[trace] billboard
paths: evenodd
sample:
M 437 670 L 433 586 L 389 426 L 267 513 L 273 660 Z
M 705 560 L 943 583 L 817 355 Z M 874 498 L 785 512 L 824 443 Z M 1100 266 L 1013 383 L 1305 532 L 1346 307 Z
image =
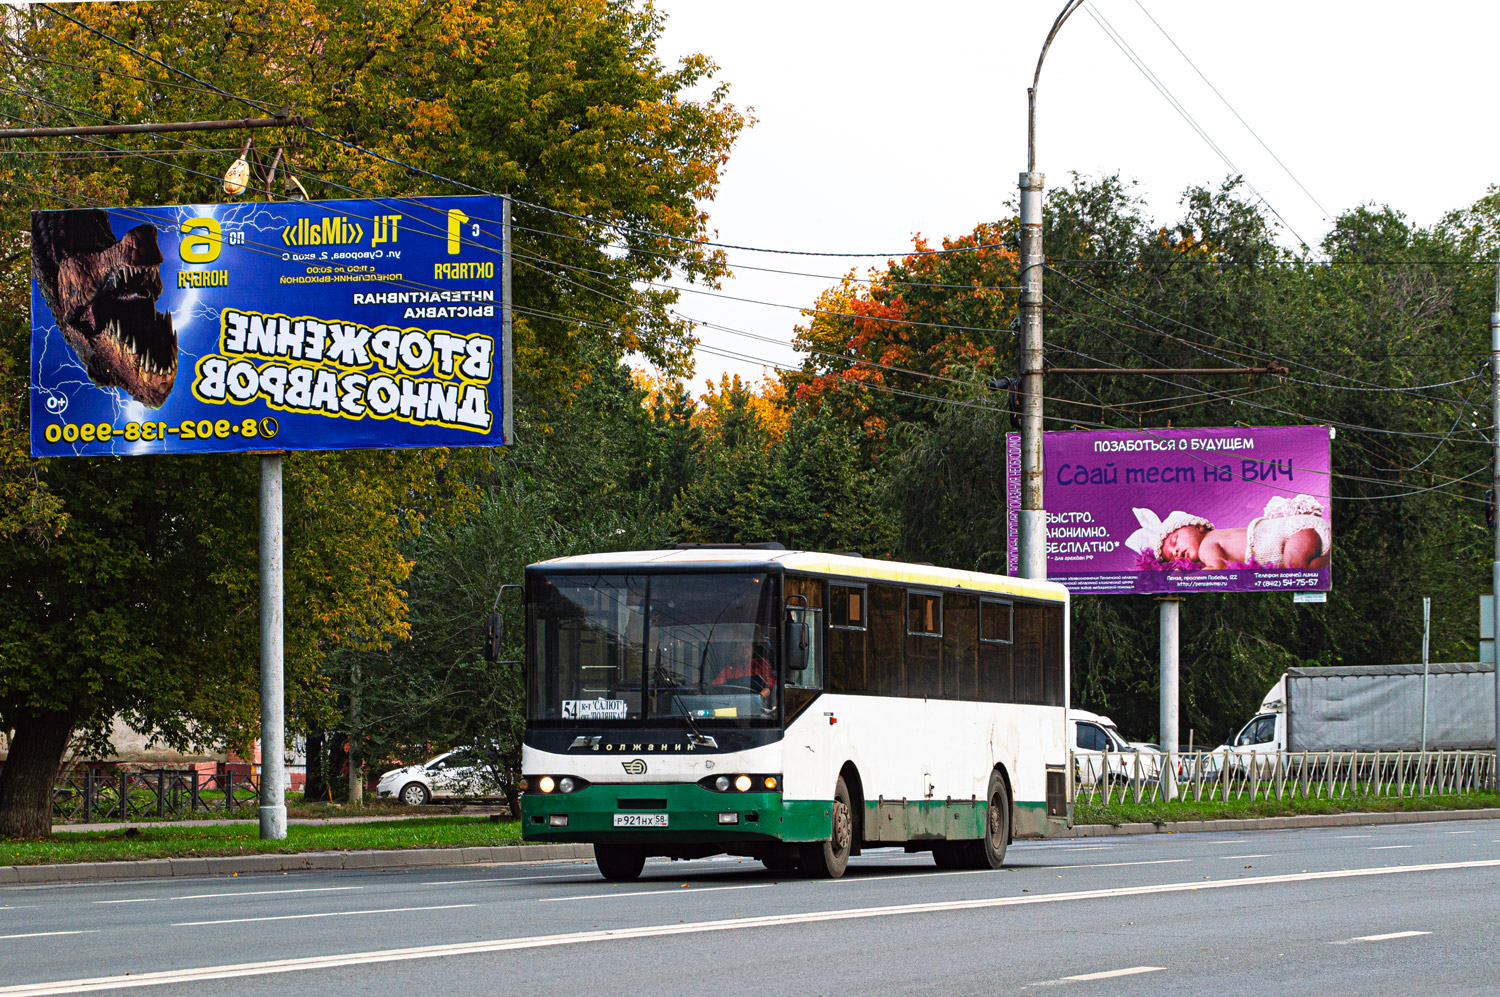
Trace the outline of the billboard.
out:
M 167 206 L 32 212 L 31 444 L 34 457 L 493 445 L 509 442 L 510 343 L 505 338 L 504 202 L 498 197 L 479 196 Z
M 1330 431 L 1326 426 L 1043 433 L 1043 456 L 1048 578 L 1079 594 L 1165 593 L 1330 590 L 1332 557 Z M 1006 441 L 1011 574 L 1018 569 L 1017 537 L 1021 470 L 1020 437 L 1012 432 Z

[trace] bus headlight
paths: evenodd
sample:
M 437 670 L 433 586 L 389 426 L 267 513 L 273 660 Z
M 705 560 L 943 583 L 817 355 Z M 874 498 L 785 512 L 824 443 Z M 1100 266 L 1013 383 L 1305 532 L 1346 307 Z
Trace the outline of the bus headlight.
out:
M 751 787 L 752 781 L 748 775 L 739 775 L 734 782 L 735 788 L 741 792 L 747 792 Z
M 714 785 L 716 789 L 721 792 L 725 792 L 729 790 L 730 786 L 730 781 L 727 775 L 721 775 L 716 778 Z
M 570 777 L 563 777 L 558 783 L 558 789 L 564 794 L 573 792 L 575 785 L 574 780 Z
M 549 776 L 542 776 L 538 781 L 538 788 L 544 794 L 553 792 L 555 786 L 555 782 L 553 778 Z

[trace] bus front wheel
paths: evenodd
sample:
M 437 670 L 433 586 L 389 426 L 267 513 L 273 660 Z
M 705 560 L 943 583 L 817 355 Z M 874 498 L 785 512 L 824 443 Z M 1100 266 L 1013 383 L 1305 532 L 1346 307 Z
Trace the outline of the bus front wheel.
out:
M 855 816 L 852 808 L 851 797 L 844 778 L 840 776 L 837 781 L 831 811 L 831 823 L 832 835 L 829 840 L 801 845 L 800 864 L 803 873 L 814 878 L 838 878 L 845 872 L 852 852 Z
M 637 846 L 596 844 L 594 848 L 596 863 L 603 878 L 611 882 L 631 882 L 637 880 L 643 870 L 645 858 L 644 849 Z

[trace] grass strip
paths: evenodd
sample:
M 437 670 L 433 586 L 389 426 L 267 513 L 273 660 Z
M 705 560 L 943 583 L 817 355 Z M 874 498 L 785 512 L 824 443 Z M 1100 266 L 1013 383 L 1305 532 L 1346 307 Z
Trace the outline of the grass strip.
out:
M 520 843 L 519 822 L 494 822 L 485 817 L 438 817 L 353 824 L 290 825 L 286 840 L 260 841 L 256 823 L 194 827 L 145 826 L 106 832 L 62 832 L 43 839 L 0 840 L 0 865 L 92 862 L 344 850 L 371 850 L 506 845 Z
M 1214 800 L 1136 803 L 1112 801 L 1107 805 L 1086 802 L 1075 804 L 1074 824 L 1166 823 L 1188 821 L 1374 812 L 1378 813 L 1476 809 L 1500 806 L 1500 793 L 1484 792 L 1414 797 L 1398 797 L 1357 795 L 1338 799 L 1254 800 Z

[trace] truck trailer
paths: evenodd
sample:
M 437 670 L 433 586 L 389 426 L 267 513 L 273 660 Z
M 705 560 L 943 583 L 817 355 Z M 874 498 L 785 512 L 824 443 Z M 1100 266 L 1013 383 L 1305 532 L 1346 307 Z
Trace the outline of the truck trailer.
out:
M 1288 670 L 1268 692 L 1258 712 L 1230 741 L 1215 752 L 1238 756 L 1284 752 L 1365 751 L 1420 751 L 1423 744 L 1423 664 L 1395 664 L 1297 668 Z M 1485 750 L 1495 748 L 1496 714 L 1495 667 L 1493 663 L 1461 662 L 1428 665 L 1426 744 L 1428 750 Z

